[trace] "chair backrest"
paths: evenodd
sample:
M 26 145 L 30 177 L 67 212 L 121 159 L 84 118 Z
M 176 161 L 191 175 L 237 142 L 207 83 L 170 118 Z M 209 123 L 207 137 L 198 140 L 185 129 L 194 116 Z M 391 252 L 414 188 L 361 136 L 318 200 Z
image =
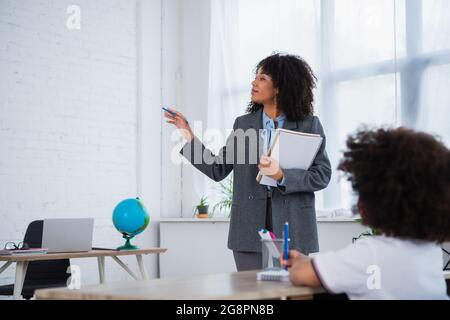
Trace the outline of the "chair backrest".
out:
M 442 244 L 443 255 L 444 265 L 444 271 L 450 271 L 450 242 L 446 242 Z M 450 291 L 450 288 L 449 289 Z
M 61 283 L 66 281 L 70 275 L 66 271 L 70 265 L 70 259 L 64 259 L 62 260 L 34 261 L 29 263 L 25 279 L 24 285 L 31 284 L 35 284 L 36 282 L 49 283 Z M 30 248 L 38 248 L 42 246 L 43 220 L 37 220 L 30 223 L 25 234 L 24 241 L 28 244 Z

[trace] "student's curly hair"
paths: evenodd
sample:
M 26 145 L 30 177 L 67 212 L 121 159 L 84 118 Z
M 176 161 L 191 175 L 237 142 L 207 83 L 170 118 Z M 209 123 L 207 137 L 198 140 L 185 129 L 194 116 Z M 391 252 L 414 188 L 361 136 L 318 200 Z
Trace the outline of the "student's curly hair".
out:
M 354 189 L 359 195 L 359 206 L 361 210 L 362 223 L 383 233 L 387 236 L 409 239 L 425 240 L 440 243 L 450 240 L 450 150 L 432 136 L 428 134 L 404 128 L 392 129 L 380 129 L 373 131 L 363 128 L 347 140 L 347 149 L 338 168 L 346 174 Z
M 301 120 L 314 113 L 313 103 L 314 99 L 313 94 L 313 90 L 316 86 L 316 78 L 310 66 L 299 56 L 276 53 L 266 58 L 259 63 L 255 70 L 255 75 L 260 68 L 264 74 L 271 76 L 274 87 L 278 89 L 277 102 L 278 108 L 286 115 L 287 119 L 294 121 Z M 263 105 L 254 102 L 250 102 L 246 112 L 253 113 L 264 107 Z

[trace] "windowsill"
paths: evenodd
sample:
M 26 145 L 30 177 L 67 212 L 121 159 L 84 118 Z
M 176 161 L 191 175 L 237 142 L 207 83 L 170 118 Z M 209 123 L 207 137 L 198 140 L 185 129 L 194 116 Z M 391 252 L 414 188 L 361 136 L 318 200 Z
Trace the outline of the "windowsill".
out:
M 188 223 L 190 222 L 195 223 L 193 222 L 206 223 L 228 222 L 231 220 L 228 218 L 217 218 L 213 217 L 211 218 L 162 218 L 158 221 L 161 223 L 172 223 L 181 222 Z
M 216 218 L 212 217 L 214 218 L 207 218 L 203 219 L 195 218 L 162 218 L 158 221 L 161 223 L 178 223 L 182 222 L 183 223 L 229 223 L 231 219 L 227 218 Z M 354 222 L 358 222 L 356 218 L 355 218 L 334 217 L 336 218 L 317 218 L 317 222 L 324 223 L 337 223 Z

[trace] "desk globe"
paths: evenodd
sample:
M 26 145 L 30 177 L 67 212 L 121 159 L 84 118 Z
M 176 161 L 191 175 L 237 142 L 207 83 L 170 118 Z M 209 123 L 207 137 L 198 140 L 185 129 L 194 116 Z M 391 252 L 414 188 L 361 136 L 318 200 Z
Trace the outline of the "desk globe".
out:
M 127 199 L 120 202 L 115 208 L 112 216 L 113 224 L 118 231 L 122 233 L 123 237 L 126 241 L 124 245 L 117 248 L 117 250 L 134 250 L 139 248 L 131 244 L 130 240 L 137 235 L 144 231 L 150 222 L 150 218 L 148 213 L 142 202 L 139 198 L 135 199 Z

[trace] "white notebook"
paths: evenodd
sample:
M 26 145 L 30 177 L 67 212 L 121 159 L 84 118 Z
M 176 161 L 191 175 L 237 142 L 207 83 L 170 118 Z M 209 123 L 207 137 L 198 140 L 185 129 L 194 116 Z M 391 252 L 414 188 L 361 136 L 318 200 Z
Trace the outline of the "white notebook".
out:
M 265 270 L 257 273 L 257 280 L 260 281 L 275 281 L 288 282 L 289 280 L 289 272 L 285 270 L 281 269 L 274 269 L 272 270 Z
M 299 169 L 308 170 L 312 164 L 322 143 L 323 139 L 320 135 L 304 133 L 285 129 L 277 129 L 270 149 L 268 155 L 278 161 L 282 169 Z M 271 178 L 258 174 L 257 181 L 261 184 L 277 187 L 277 181 Z

